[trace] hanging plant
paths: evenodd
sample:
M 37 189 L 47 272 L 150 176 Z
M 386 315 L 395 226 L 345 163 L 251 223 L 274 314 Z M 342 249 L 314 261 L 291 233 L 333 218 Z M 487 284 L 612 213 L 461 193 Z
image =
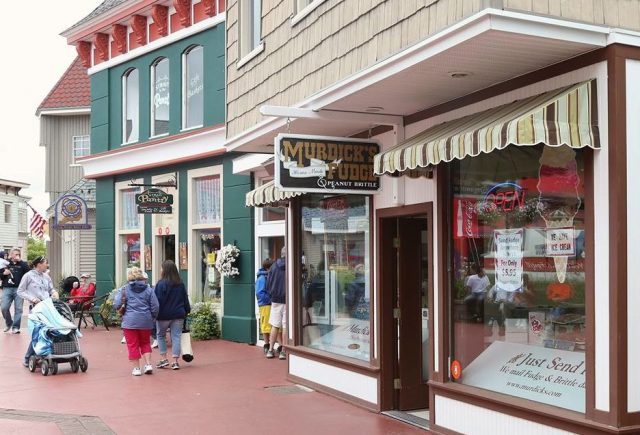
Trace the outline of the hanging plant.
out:
M 239 272 L 238 268 L 233 265 L 237 260 L 240 254 L 239 248 L 234 245 L 229 244 L 222 247 L 218 252 L 216 258 L 215 266 L 219 273 L 224 277 L 231 277 L 238 276 Z

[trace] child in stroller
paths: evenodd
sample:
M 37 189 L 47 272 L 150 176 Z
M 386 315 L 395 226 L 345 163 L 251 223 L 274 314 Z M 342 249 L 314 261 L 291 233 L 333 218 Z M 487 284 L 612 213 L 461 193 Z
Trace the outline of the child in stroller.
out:
M 36 355 L 29 358 L 28 367 L 31 372 L 35 372 L 39 362 L 42 375 L 46 376 L 50 374 L 54 375 L 58 373 L 58 363 L 70 363 L 72 372 L 76 373 L 80 370 L 85 373 L 88 368 L 88 361 L 82 354 L 79 343 L 79 333 L 73 322 L 73 314 L 67 303 L 49 298 L 35 306 L 29 316 L 29 329 L 31 334 L 32 342 Z

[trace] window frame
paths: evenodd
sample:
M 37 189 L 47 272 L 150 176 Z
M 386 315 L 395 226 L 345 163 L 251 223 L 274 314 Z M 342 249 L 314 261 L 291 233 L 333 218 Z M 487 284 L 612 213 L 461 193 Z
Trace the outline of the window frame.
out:
M 122 191 L 130 189 L 129 183 L 141 184 L 145 182 L 141 177 L 135 180 L 119 182 L 115 183 L 115 235 L 114 239 L 115 245 L 115 260 L 116 268 L 115 272 L 116 284 L 118 287 L 127 280 L 125 275 L 123 278 L 121 267 L 123 253 L 121 249 L 121 240 L 123 236 L 132 235 L 139 235 L 140 251 L 140 268 L 144 271 L 145 261 L 145 220 L 144 215 L 138 215 L 139 223 L 138 228 L 132 229 L 122 229 Z M 140 192 L 143 189 L 138 188 Z
M 90 155 L 90 135 L 73 135 L 72 138 L 72 151 L 73 163 L 76 164 L 78 157 L 84 157 Z M 76 151 L 79 149 L 84 150 L 86 149 L 86 154 L 78 155 Z M 86 147 L 82 146 L 78 147 L 78 143 L 83 145 L 86 140 Z
M 168 70 L 169 90 L 168 88 L 169 104 L 169 117 L 166 122 L 170 123 L 171 115 L 170 99 L 171 73 L 171 67 L 169 59 L 167 57 L 161 56 L 154 60 L 150 67 L 150 97 L 149 101 L 150 111 L 150 138 L 154 138 L 163 137 L 169 135 L 169 125 L 167 125 L 167 131 L 156 135 L 155 128 L 156 117 L 155 98 L 156 74 L 157 67 L 163 62 L 167 62 Z
M 304 5 L 300 5 L 304 0 L 295 0 L 295 5 L 294 5 L 296 13 L 291 19 L 291 26 L 295 26 L 297 24 L 310 14 L 317 8 L 327 0 L 310 0 Z
M 182 67 L 181 78 L 181 122 L 181 131 L 187 131 L 204 127 L 204 92 L 205 94 L 204 85 L 204 46 L 200 45 L 191 45 L 182 53 L 181 60 Z M 187 125 L 188 113 L 188 98 L 187 94 L 188 88 L 188 77 L 189 73 L 188 68 L 188 56 L 196 50 L 202 50 L 203 65 L 202 66 L 203 96 L 202 119 L 200 124 L 189 126 Z
M 238 38 L 238 61 L 235 65 L 240 68 L 263 51 L 264 51 L 264 43 L 262 39 L 262 0 L 252 0 L 239 3 Z
M 121 84 L 122 86 L 122 98 L 121 113 L 122 117 L 121 121 L 122 133 L 122 146 L 139 142 L 140 138 L 140 71 L 136 68 L 128 68 L 122 76 Z M 137 112 L 135 120 L 137 121 L 137 137 L 133 140 L 127 140 L 127 128 L 128 102 L 129 98 L 128 91 L 128 82 L 131 75 L 135 72 L 137 73 L 138 103 L 137 108 Z

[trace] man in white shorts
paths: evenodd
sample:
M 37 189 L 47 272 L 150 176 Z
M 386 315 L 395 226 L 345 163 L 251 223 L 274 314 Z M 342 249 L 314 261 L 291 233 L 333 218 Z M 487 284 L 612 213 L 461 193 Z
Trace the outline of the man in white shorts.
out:
M 270 345 L 266 355 L 267 358 L 271 359 L 275 357 L 275 342 L 280 343 L 279 354 L 279 359 L 284 360 L 286 359 L 283 343 L 284 330 L 286 330 L 287 322 L 285 273 L 286 271 L 286 249 L 284 246 L 281 251 L 281 258 L 277 259 L 271 267 L 267 278 L 266 289 L 271 297 L 271 308 L 269 322 L 272 327 L 270 335 Z

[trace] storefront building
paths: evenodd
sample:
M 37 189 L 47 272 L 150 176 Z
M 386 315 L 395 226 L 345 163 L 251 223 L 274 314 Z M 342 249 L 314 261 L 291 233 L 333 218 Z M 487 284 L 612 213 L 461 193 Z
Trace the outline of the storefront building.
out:
M 219 315 L 223 337 L 234 341 L 255 342 L 255 316 L 253 310 L 252 265 L 241 268 L 241 275 L 232 279 L 222 278 L 214 266 L 216 253 L 224 243 L 239 246 L 242 257 L 253 258 L 253 214 L 238 201 L 251 187 L 249 176 L 233 175 L 233 153 L 226 153 L 224 118 L 225 13 L 223 1 L 193 1 L 119 2 L 105 1 L 90 15 L 64 33 L 84 61 L 91 78 L 91 154 L 78 160 L 84 166 L 85 176 L 96 180 L 97 282 L 99 293 L 107 292 L 125 282 L 127 269 L 135 265 L 147 271 L 151 284 L 159 280 L 163 261 L 172 259 L 179 268 L 192 302 L 211 301 Z
M 388 412 L 439 433 L 634 433 L 640 430 L 639 381 L 633 370 L 639 358 L 633 322 L 640 310 L 629 260 L 634 258 L 634 196 L 629 179 L 635 157 L 637 80 L 640 41 L 634 32 L 616 27 L 640 28 L 640 22 L 615 22 L 596 6 L 589 17 L 573 9 L 524 11 L 479 8 L 442 24 L 443 11 L 432 6 L 416 11 L 399 9 L 398 34 L 416 42 L 393 48 L 378 40 L 381 62 L 365 62 L 366 48 L 358 56 L 324 49 L 332 38 L 307 41 L 321 76 L 336 72 L 333 84 L 313 80 L 314 72 L 292 64 L 290 72 L 301 70 L 308 76 L 304 85 L 293 80 L 270 93 L 255 110 L 242 112 L 239 89 L 253 89 L 247 82 L 277 82 L 278 73 L 269 69 L 291 54 L 274 40 L 299 37 L 324 34 L 320 27 L 340 15 L 345 23 L 376 22 L 373 17 L 397 3 L 380 1 L 368 11 L 353 11 L 344 3 L 328 0 L 286 13 L 263 4 L 262 19 L 276 10 L 294 18 L 262 30 L 258 54 L 227 65 L 227 149 L 248 152 L 275 152 L 275 183 L 265 188 L 257 185 L 247 196 L 247 205 L 264 207 L 285 201 L 289 320 L 289 379 L 376 411 Z M 381 187 L 373 192 L 347 192 L 332 188 L 331 177 L 351 164 L 356 139 L 379 143 L 380 151 L 365 158 Z M 284 169 L 303 177 L 320 169 L 324 192 L 294 186 L 277 174 Z M 430 9 L 434 31 L 412 40 L 414 19 Z M 228 57 L 238 56 L 232 47 L 239 36 L 228 22 Z M 344 42 L 350 25 L 326 31 Z M 230 16 L 243 20 L 237 2 L 229 2 Z M 281 137 L 295 137 L 306 145 L 282 144 Z M 340 143 L 334 156 L 320 142 Z M 498 2 L 509 8 L 525 9 L 517 2 Z M 621 1 L 608 5 L 623 14 Z M 446 9 L 456 2 L 434 2 Z M 270 42 L 279 48 L 270 53 Z

